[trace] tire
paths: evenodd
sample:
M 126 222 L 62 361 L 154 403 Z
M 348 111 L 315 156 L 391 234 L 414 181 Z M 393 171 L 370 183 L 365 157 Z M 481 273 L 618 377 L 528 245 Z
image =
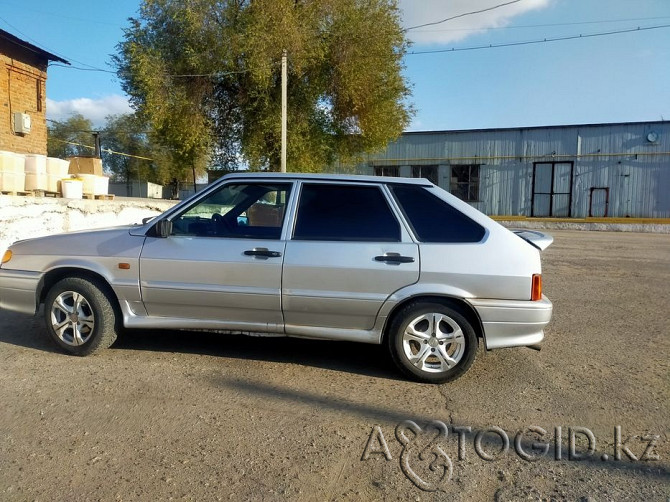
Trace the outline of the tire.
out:
M 80 356 L 88 355 L 111 346 L 116 340 L 118 331 L 117 326 L 118 319 L 109 295 L 93 282 L 87 279 L 76 277 L 62 279 L 49 290 L 45 300 L 44 311 L 46 327 L 50 336 L 57 346 L 69 353 Z
M 440 303 L 426 302 L 416 302 L 406 305 L 392 320 L 387 333 L 387 342 L 391 357 L 400 370 L 409 377 L 415 380 L 428 383 L 443 383 L 454 380 L 466 372 L 474 361 L 477 349 L 477 338 L 473 327 L 462 314 L 453 308 Z

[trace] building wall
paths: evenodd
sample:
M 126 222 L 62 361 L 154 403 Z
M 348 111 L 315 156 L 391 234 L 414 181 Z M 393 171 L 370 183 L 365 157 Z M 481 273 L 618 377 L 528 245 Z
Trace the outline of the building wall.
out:
M 175 205 L 177 201 L 147 200 L 140 201 L 134 200 L 79 200 L 75 199 L 26 197 L 0 195 L 0 256 L 13 241 L 69 231 L 108 227 L 141 222 L 143 218 L 157 215 Z
M 133 182 L 129 183 L 121 182 L 113 182 L 109 184 L 109 193 L 117 196 L 124 197 L 150 198 L 155 199 L 160 199 L 164 198 L 164 186 L 149 182 Z
M 449 191 L 453 172 L 452 165 L 480 165 L 478 199 L 469 203 L 489 215 L 539 216 L 542 195 L 534 193 L 534 175 L 538 176 L 538 187 L 543 166 L 554 163 L 564 166 L 572 165 L 572 176 L 561 166 L 555 168 L 555 188 L 563 184 L 571 194 L 565 198 L 566 213 L 551 216 L 567 216 L 576 217 L 587 217 L 591 208 L 601 216 L 605 208 L 605 195 L 609 195 L 606 216 L 670 218 L 670 121 L 655 122 L 464 131 L 406 133 L 383 152 L 370 157 L 356 167 L 361 174 L 375 174 L 375 167 L 398 166 L 399 176 L 412 176 L 412 166 L 437 164 L 439 185 Z M 553 195 L 554 210 L 560 206 L 560 196 Z M 657 135 L 656 141 L 648 141 L 650 131 Z
M 18 153 L 47 154 L 46 102 L 46 79 L 47 61 L 31 52 L 0 40 L 0 150 L 12 151 Z M 24 135 L 14 133 L 14 112 L 20 112 L 29 114 L 31 118 L 31 132 Z

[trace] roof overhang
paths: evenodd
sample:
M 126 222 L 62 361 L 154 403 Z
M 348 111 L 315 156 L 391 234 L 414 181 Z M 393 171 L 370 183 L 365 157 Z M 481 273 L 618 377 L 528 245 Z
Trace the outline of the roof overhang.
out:
M 69 65 L 70 63 L 66 60 L 56 55 L 38 47 L 15 36 L 10 33 L 0 29 L 0 39 L 3 39 L 12 44 L 34 53 L 41 57 L 50 61 L 57 61 Z

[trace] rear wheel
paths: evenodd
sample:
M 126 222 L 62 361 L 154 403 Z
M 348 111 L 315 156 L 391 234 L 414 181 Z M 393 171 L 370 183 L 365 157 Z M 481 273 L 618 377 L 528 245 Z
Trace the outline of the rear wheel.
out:
M 58 282 L 51 288 L 46 297 L 44 310 L 46 326 L 50 336 L 59 347 L 72 354 L 83 356 L 111 346 L 117 338 L 117 318 L 111 301 L 107 294 L 93 282 L 83 278 L 74 277 L 63 279 Z
M 464 316 L 456 310 L 439 303 L 416 302 L 408 305 L 401 310 L 391 323 L 387 336 L 390 353 L 397 366 L 407 375 L 416 380 L 431 383 L 443 383 L 460 377 L 472 364 L 475 358 L 477 346 L 477 339 L 474 329 Z

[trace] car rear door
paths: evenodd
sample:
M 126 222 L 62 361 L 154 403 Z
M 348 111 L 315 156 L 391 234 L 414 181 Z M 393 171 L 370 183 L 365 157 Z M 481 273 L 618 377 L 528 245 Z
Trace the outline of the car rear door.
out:
M 379 309 L 388 297 L 399 289 L 417 282 L 419 277 L 419 250 L 398 218 L 392 201 L 383 185 L 372 183 L 356 183 L 314 182 L 301 182 L 292 237 L 287 241 L 283 272 L 282 299 L 287 334 L 295 327 L 314 326 L 328 328 L 369 330 L 373 328 Z

